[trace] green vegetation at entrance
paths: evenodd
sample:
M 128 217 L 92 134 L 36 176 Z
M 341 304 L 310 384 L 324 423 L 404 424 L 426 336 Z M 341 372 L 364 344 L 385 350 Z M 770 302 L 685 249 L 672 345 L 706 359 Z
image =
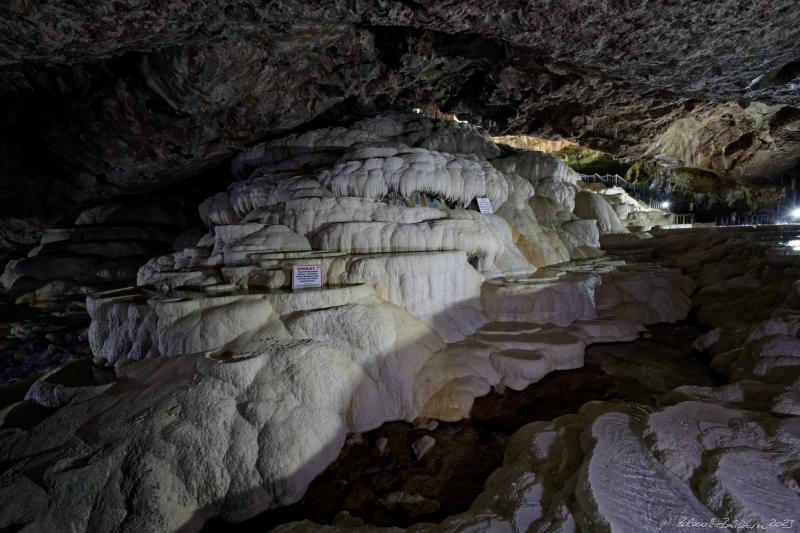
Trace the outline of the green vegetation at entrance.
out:
M 579 173 L 588 174 L 616 174 L 624 176 L 632 164 L 615 159 L 610 155 L 604 152 L 590 149 L 576 144 L 571 144 L 551 153 L 559 158 Z

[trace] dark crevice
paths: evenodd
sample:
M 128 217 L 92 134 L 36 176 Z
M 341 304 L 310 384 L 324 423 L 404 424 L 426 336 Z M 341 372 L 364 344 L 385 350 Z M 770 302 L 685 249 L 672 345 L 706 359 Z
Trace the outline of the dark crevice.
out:
M 749 148 L 752 144 L 755 137 L 753 132 L 747 132 L 740 137 L 735 141 L 727 145 L 723 153 L 727 156 L 732 155 L 732 154 Z
M 778 68 L 771 70 L 764 74 L 760 80 L 753 85 L 753 88 L 758 89 L 762 89 L 779 86 L 786 84 L 798 77 L 800 74 L 800 61 L 792 61 Z
M 784 106 L 775 113 L 770 121 L 770 128 L 777 129 L 787 125 L 793 122 L 800 121 L 800 109 L 794 107 Z
M 368 27 L 374 34 L 375 44 L 379 59 L 386 64 L 389 69 L 396 69 L 402 66 L 403 62 L 403 56 L 409 52 L 409 38 L 419 38 L 423 31 L 400 27 Z

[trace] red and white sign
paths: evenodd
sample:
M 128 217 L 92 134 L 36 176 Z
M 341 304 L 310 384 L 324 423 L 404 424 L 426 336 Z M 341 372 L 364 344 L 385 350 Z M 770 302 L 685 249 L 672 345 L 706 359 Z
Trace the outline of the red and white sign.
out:
M 480 197 L 476 199 L 480 213 L 485 214 L 492 214 L 493 210 L 489 198 L 480 198 Z
M 323 280 L 321 268 L 319 265 L 293 265 L 292 270 L 292 290 L 318 288 L 322 287 L 322 280 Z

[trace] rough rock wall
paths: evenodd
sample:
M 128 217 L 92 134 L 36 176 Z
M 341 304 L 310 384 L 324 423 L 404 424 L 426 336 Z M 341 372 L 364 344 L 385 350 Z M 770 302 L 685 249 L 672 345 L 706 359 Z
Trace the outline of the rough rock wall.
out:
M 38 237 L 38 245 L 31 248 L 25 256 L 12 259 L 6 263 L 0 279 L 0 286 L 14 303 L 62 311 L 66 310 L 84 314 L 85 310 L 83 303 L 87 294 L 129 284 L 135 279 L 139 268 L 152 256 L 174 249 L 173 244 L 183 250 L 182 238 L 187 237 L 191 240 L 192 230 L 180 233 L 192 224 L 194 218 L 183 199 L 172 196 L 131 199 L 124 202 L 99 205 L 81 212 L 70 227 L 53 228 L 36 231 L 36 226 L 30 227 L 21 220 L 15 225 L 4 224 L 13 228 L 17 239 L 24 238 L 29 231 Z
M 64 0 L 13 2 L 0 9 L 0 76 L 3 186 L 10 188 L 4 207 L 29 212 L 43 207 L 35 196 L 46 190 L 53 197 L 47 202 L 85 201 L 153 188 L 206 171 L 249 143 L 295 128 L 353 118 L 375 109 L 409 109 L 434 104 L 500 134 L 510 132 L 572 138 L 588 146 L 627 156 L 642 155 L 674 121 L 704 112 L 703 103 L 756 101 L 783 106 L 798 106 L 796 86 L 800 11 L 793 1 L 652 3 L 516 1 L 439 3 L 431 6 L 397 0 L 333 2 L 270 2 L 258 5 L 240 1 L 151 3 L 128 1 L 77 6 Z M 776 140 L 789 133 L 779 126 L 770 133 Z
M 753 184 L 768 184 L 774 177 L 790 171 L 799 164 L 797 154 L 800 147 L 800 134 L 797 127 L 800 123 L 800 110 L 787 106 L 771 106 L 756 102 L 745 102 L 698 106 L 693 113 L 672 123 L 651 145 L 648 155 L 659 156 L 669 164 L 671 159 L 676 159 L 686 166 L 711 171 L 718 175 Z

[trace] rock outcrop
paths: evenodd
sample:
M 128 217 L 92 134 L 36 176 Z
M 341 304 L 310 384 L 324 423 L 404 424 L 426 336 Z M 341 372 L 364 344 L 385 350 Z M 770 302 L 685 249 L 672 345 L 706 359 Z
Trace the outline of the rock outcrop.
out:
M 5 266 L 0 282 L 8 295 L 15 303 L 58 310 L 70 309 L 82 313 L 86 294 L 125 286 L 135 280 L 139 267 L 154 255 L 170 250 L 175 239 L 191 222 L 184 201 L 174 197 L 158 198 L 95 206 L 80 213 L 71 227 L 45 229 L 39 240 L 39 244 L 30 250 L 26 257 L 10 260 Z
M 792 107 L 745 101 L 740 103 L 728 102 L 714 105 L 708 104 L 695 108 L 692 113 L 673 122 L 647 149 L 646 155 L 660 160 L 669 167 L 680 167 L 685 174 L 692 172 L 709 174 L 718 178 L 716 182 L 722 184 L 724 178 L 751 185 L 767 185 L 776 183 L 774 178 L 789 175 L 798 165 L 797 151 L 800 138 L 796 131 L 800 118 L 800 110 Z
M 485 488 L 468 511 L 448 518 L 440 524 L 421 523 L 404 530 L 411 532 L 451 532 L 469 530 L 496 531 L 592 531 L 603 528 L 609 531 L 699 531 L 710 528 L 744 529 L 757 523 L 772 531 L 795 528 L 798 495 L 786 473 L 797 467 L 797 418 L 783 419 L 703 401 L 682 401 L 653 411 L 636 405 L 588 403 L 576 414 L 560 417 L 550 422 L 535 422 L 520 429 L 508 440 L 504 464 L 487 479 Z M 275 532 L 329 531 L 399 531 L 395 529 L 338 525 L 324 526 L 304 521 L 277 527 Z

